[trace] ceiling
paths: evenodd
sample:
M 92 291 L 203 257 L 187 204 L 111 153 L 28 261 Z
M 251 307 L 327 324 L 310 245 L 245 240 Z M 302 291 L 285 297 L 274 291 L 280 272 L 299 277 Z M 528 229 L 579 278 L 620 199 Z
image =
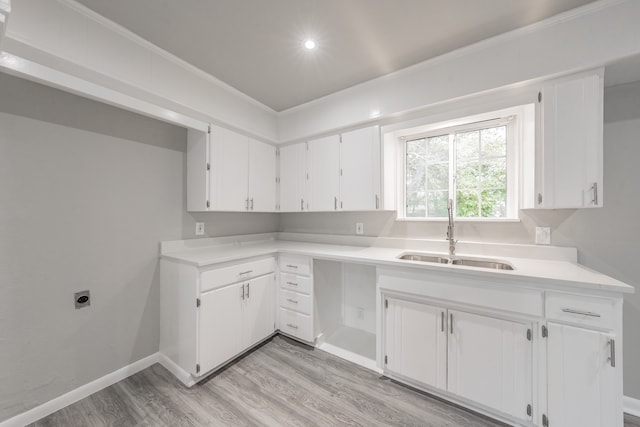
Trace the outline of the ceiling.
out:
M 215 77 L 276 111 L 284 110 L 490 37 L 527 25 L 595 0 L 179 0 L 76 0 L 82 4 Z M 317 48 L 311 52 L 303 48 L 303 41 L 310 37 L 316 40 Z

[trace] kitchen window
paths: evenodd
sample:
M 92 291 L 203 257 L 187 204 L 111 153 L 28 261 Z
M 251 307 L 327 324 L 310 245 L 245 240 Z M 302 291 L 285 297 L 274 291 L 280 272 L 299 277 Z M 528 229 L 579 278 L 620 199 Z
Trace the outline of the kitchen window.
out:
M 515 164 L 516 146 L 514 127 L 515 117 L 511 116 L 435 130 L 421 134 L 407 135 L 403 136 L 404 158 L 404 217 L 409 219 L 420 218 L 445 218 L 447 214 L 447 205 L 449 198 L 453 200 L 454 216 L 458 218 L 496 220 L 513 219 L 517 218 L 517 200 Z

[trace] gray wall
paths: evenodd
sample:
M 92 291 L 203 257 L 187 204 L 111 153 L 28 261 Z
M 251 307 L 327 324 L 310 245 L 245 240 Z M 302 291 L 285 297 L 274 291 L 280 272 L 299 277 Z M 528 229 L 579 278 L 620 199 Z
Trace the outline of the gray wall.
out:
M 0 73 L 0 422 L 158 351 L 159 323 L 158 241 L 192 237 L 196 218 L 185 212 L 186 130 L 54 89 Z M 197 220 L 206 222 L 208 234 L 212 236 L 277 230 L 277 215 L 197 214 Z M 91 307 L 80 310 L 74 310 L 73 293 L 85 289 L 91 290 Z
M 535 226 L 549 226 L 552 230 L 552 245 L 577 247 L 579 252 L 579 262 L 636 287 L 639 292 L 626 298 L 624 307 L 625 339 L 624 358 L 625 395 L 640 399 L 640 333 L 637 328 L 640 323 L 640 264 L 635 256 L 638 252 L 636 239 L 640 238 L 640 165 L 640 82 L 607 88 L 605 92 L 604 170 L 605 201 L 603 209 L 521 211 L 521 222 L 499 224 L 495 223 L 461 222 L 456 225 L 456 235 L 460 240 L 534 244 Z M 294 213 L 280 214 L 280 231 L 314 233 L 355 234 L 355 222 L 364 222 L 364 235 L 444 239 L 446 234 L 446 222 L 422 222 L 396 221 L 395 212 L 343 213 L 308 214 Z

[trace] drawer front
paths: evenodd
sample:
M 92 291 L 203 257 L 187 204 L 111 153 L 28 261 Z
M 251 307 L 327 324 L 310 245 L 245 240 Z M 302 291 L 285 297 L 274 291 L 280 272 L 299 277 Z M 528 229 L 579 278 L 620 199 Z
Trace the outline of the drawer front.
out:
M 286 308 L 292 310 L 297 311 L 301 313 L 310 315 L 312 307 L 312 301 L 311 296 L 289 291 L 280 288 L 279 297 L 279 307 Z
M 229 284 L 251 279 L 251 278 L 274 272 L 275 268 L 275 261 L 273 257 L 264 259 L 242 263 L 203 272 L 200 277 L 200 292 L 204 292 Z
M 546 319 L 578 324 L 581 325 L 612 329 L 615 329 L 615 310 L 616 300 L 614 299 L 550 292 L 546 293 Z
M 301 293 L 307 294 L 311 294 L 312 283 L 310 277 L 305 277 L 287 273 L 280 273 L 280 288 Z
M 306 257 L 287 255 L 281 255 L 279 258 L 279 265 L 280 271 L 285 272 L 293 273 L 295 274 L 309 276 L 311 269 L 311 265 L 310 258 Z
M 311 316 L 302 314 L 294 311 L 283 308 L 279 308 L 279 315 L 280 331 L 307 342 L 313 342 L 313 324 Z

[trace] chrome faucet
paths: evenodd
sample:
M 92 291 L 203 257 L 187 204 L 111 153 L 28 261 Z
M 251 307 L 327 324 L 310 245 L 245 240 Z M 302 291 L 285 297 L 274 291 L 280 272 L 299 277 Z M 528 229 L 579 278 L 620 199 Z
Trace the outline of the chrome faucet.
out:
M 454 241 L 454 232 L 453 209 L 453 200 L 449 198 L 448 203 L 448 219 L 447 238 L 449 242 L 449 257 L 451 261 L 455 256 L 456 239 Z

